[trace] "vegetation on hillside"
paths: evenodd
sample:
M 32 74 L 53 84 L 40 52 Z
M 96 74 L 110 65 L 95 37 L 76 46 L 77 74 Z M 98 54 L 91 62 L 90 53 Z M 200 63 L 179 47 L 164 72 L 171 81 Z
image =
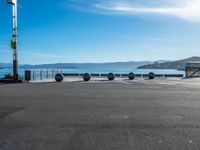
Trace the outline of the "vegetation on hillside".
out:
M 185 64 L 190 61 L 200 61 L 200 57 L 194 56 L 195 57 L 191 57 L 189 58 L 176 61 L 168 62 L 161 63 L 155 62 L 156 63 L 140 66 L 137 68 L 139 69 L 173 69 L 184 70 L 185 68 Z

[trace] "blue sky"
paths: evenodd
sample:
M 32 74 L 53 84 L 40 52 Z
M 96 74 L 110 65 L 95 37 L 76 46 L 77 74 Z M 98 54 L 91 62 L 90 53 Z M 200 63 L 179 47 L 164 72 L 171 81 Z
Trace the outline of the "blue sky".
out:
M 18 18 L 19 40 L 19 63 L 24 64 L 57 63 L 86 62 L 102 62 L 125 61 L 150 60 L 174 60 L 194 56 L 200 56 L 200 0 L 108 0 L 32 0 L 18 0 Z M 6 0 L 0 0 L 0 62 L 12 62 L 12 51 L 9 47 L 12 32 L 11 31 L 12 24 L 11 11 L 11 6 L 6 3 Z

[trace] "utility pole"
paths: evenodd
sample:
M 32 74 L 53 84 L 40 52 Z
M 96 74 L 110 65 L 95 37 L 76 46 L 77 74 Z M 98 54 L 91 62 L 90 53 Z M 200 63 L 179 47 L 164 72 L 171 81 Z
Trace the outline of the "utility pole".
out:
M 13 16 L 12 14 L 13 22 L 13 33 L 11 43 L 11 47 L 13 50 L 13 73 L 14 81 L 17 82 L 18 82 L 19 75 L 18 74 L 18 61 L 17 46 L 17 34 L 18 36 L 17 31 L 17 0 L 7 0 L 8 3 L 12 5 L 12 10 Z

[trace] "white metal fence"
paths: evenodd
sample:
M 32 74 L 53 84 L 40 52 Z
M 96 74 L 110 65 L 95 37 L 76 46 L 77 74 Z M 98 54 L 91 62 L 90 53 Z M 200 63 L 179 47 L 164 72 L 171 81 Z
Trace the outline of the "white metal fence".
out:
M 43 80 L 50 79 L 54 79 L 56 74 L 58 73 L 62 73 L 62 69 L 34 69 L 36 70 L 31 70 L 31 81 Z

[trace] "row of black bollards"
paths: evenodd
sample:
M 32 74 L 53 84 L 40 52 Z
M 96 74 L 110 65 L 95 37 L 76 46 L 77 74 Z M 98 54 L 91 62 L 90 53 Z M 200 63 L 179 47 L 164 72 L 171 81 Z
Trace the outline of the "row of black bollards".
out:
M 64 78 L 64 77 L 61 73 L 57 73 L 59 74 L 56 74 L 55 79 L 57 82 L 62 82 Z M 84 75 L 82 76 L 84 81 L 90 81 L 91 79 L 91 75 L 88 73 L 84 73 L 86 74 L 82 74 Z M 111 81 L 115 79 L 115 74 L 111 73 L 110 72 L 107 76 L 108 80 Z M 136 76 L 133 72 L 129 73 L 128 76 L 129 80 L 134 80 Z M 148 76 L 150 80 L 151 79 L 154 79 L 155 78 L 155 74 L 152 72 L 150 72 Z

